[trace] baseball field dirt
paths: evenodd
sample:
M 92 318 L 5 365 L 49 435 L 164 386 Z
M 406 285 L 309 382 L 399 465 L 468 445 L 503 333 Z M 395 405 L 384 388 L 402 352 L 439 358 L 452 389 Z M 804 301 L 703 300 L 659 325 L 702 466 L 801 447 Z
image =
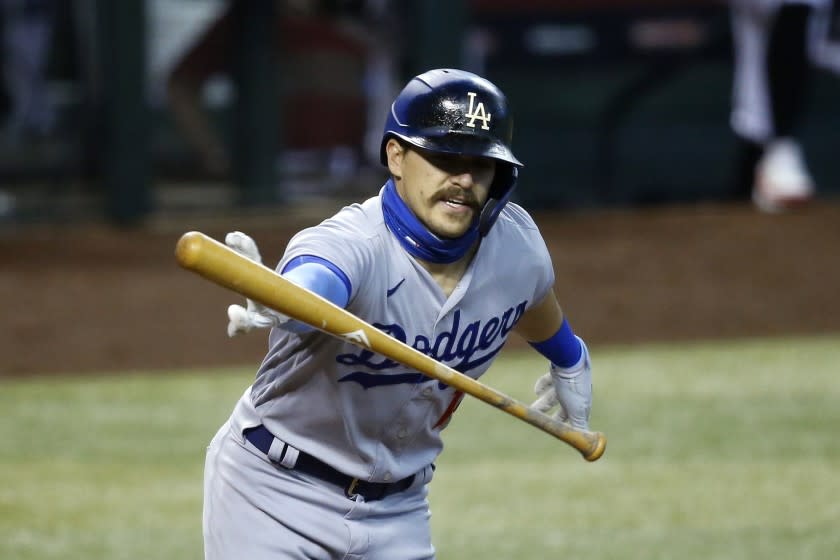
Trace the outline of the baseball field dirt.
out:
M 556 289 L 575 329 L 594 347 L 604 344 L 817 334 L 840 331 L 840 200 L 824 200 L 797 212 L 781 215 L 760 214 L 747 204 L 653 207 L 642 209 L 546 213 L 533 212 L 551 249 L 557 273 Z M 216 218 L 192 217 L 155 221 L 135 229 L 119 229 L 106 225 L 25 226 L 0 230 L 0 332 L 0 376 L 40 374 L 111 373 L 132 370 L 258 365 L 266 344 L 262 333 L 231 339 L 225 333 L 227 306 L 241 298 L 177 266 L 173 247 L 182 233 L 196 229 L 218 239 L 236 228 L 255 237 L 268 264 L 276 264 L 289 237 L 301 227 L 318 222 L 315 214 Z M 320 217 L 330 215 L 335 208 L 326 208 Z M 513 339 L 509 346 L 523 345 Z

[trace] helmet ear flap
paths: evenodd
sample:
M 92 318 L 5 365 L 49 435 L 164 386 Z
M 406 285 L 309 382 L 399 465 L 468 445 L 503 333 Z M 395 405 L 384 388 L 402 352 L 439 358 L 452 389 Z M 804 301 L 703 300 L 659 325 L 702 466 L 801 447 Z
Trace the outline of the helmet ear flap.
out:
M 518 168 L 510 164 L 507 170 L 500 169 L 490 189 L 489 196 L 480 214 L 478 225 L 479 234 L 483 237 L 488 233 L 501 212 L 512 196 L 518 177 Z

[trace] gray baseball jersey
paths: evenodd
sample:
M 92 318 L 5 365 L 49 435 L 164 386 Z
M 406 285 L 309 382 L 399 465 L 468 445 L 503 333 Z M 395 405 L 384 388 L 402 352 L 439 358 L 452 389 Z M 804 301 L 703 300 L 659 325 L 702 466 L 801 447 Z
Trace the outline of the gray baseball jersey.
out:
M 447 297 L 429 273 L 403 249 L 384 223 L 380 195 L 343 209 L 333 217 L 296 235 L 290 242 L 277 270 L 292 258 L 307 254 L 329 259 L 349 277 L 352 288 L 347 309 L 383 331 L 467 375 L 477 379 L 490 367 L 521 315 L 550 291 L 555 278 L 548 250 L 531 216 L 515 203 L 506 206 L 452 294 Z M 432 463 L 442 449 L 440 433 L 461 398 L 455 390 L 384 357 L 318 331 L 300 335 L 273 328 L 269 338 L 269 350 L 250 392 L 251 406 L 268 429 L 278 438 L 354 477 L 379 482 L 395 481 L 417 472 Z

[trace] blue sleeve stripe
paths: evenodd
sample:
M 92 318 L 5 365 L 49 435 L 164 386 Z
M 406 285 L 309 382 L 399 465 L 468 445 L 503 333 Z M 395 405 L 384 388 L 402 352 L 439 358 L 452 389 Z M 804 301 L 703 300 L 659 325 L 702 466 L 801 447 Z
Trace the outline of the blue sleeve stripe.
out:
M 352 292 L 352 286 L 348 277 L 343 271 L 330 261 L 314 255 L 302 255 L 292 259 L 283 267 L 281 274 L 295 280 L 301 285 L 323 297 L 342 308 L 346 307 Z
M 578 363 L 582 354 L 582 348 L 580 343 L 574 334 L 565 316 L 561 326 L 555 334 L 548 339 L 539 343 L 530 342 L 530 345 L 554 364 L 562 368 L 568 368 Z

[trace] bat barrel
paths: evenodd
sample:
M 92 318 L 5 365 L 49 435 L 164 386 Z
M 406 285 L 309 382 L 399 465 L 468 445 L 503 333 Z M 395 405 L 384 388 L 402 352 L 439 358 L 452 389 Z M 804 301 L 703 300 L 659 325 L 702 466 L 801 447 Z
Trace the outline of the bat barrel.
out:
M 202 233 L 193 231 L 184 234 L 180 237 L 176 245 L 176 258 L 180 265 L 188 269 L 194 269 L 200 258 L 206 237 Z

